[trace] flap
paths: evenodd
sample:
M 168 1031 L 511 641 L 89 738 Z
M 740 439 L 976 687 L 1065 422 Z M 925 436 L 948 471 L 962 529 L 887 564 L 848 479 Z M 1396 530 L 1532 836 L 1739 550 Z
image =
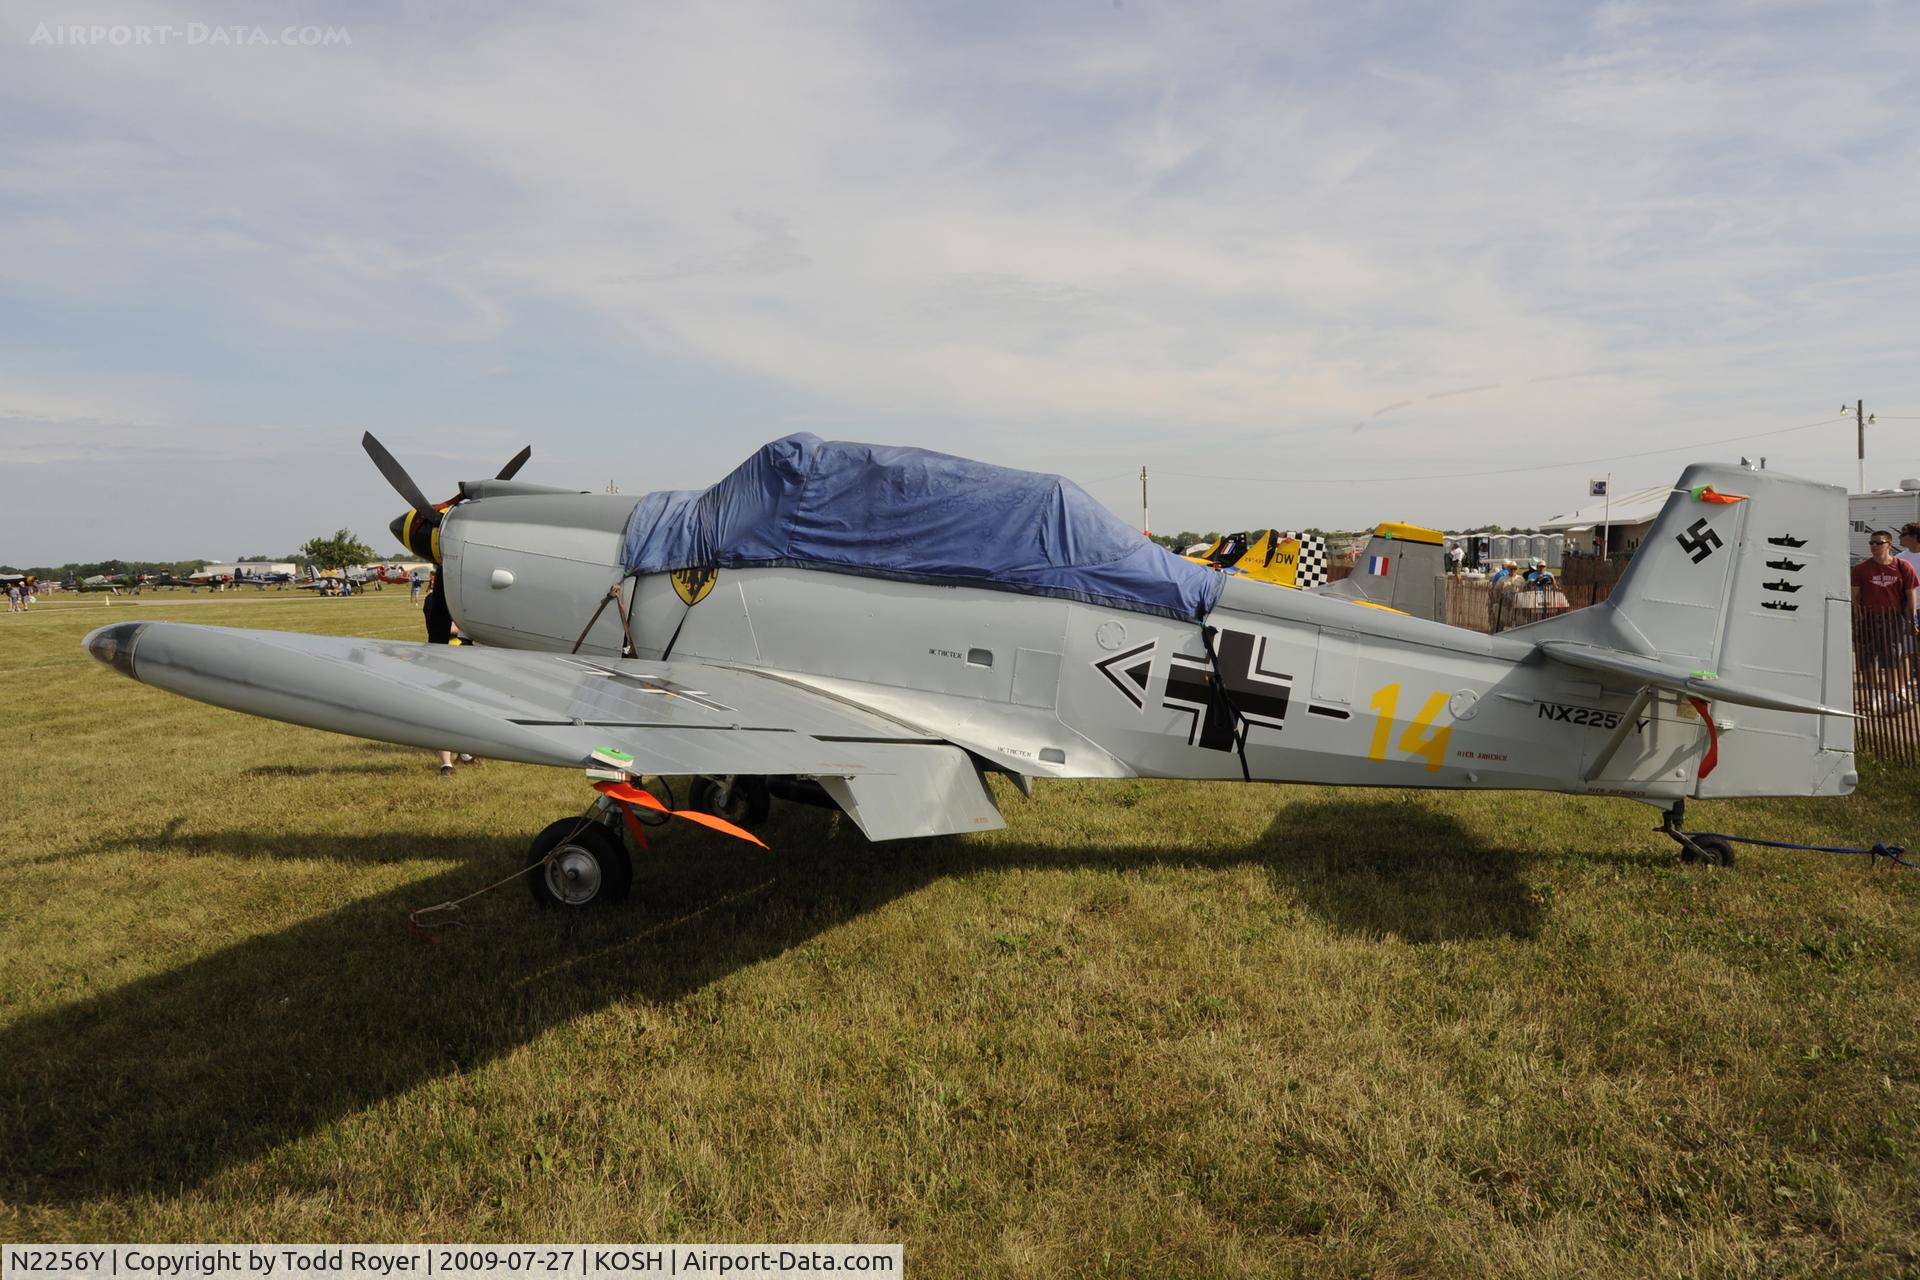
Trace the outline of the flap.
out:
M 915 745 L 875 744 L 867 748 L 889 769 L 886 773 L 822 779 L 822 785 L 871 841 L 1002 829 L 1006 824 L 977 766 L 964 750 L 952 745 Z

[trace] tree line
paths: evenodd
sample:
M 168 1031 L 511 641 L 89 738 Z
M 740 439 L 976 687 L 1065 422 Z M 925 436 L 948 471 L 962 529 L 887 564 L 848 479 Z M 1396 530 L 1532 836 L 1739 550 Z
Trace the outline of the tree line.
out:
M 127 560 L 111 558 L 95 562 L 70 562 L 57 566 L 41 565 L 24 567 L 0 564 L 0 573 L 29 574 L 44 581 L 58 581 L 71 578 L 159 575 L 188 576 L 214 562 L 204 559 L 194 559 L 173 561 Z M 309 569 L 340 569 L 373 563 L 381 559 L 371 547 L 343 528 L 331 535 L 310 539 L 296 552 L 281 556 L 249 555 L 239 557 L 240 562 L 291 562 L 301 573 Z

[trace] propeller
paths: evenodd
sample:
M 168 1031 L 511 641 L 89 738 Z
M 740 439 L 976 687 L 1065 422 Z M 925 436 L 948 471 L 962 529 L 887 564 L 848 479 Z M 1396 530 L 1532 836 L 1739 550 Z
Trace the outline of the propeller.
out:
M 362 446 L 383 476 L 402 498 L 409 502 L 411 508 L 388 526 L 396 538 L 412 552 L 438 564 L 440 560 L 437 532 L 443 520 L 445 510 L 460 499 L 452 498 L 438 504 L 430 502 L 403 466 L 370 432 L 364 432 Z M 531 446 L 527 446 L 514 455 L 495 477 L 501 480 L 511 480 L 531 457 Z

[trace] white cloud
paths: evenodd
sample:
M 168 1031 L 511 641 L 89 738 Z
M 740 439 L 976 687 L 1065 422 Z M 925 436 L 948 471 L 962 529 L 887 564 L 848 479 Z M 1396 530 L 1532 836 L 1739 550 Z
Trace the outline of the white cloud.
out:
M 1411 459 L 1545 450 L 1580 457 L 1601 439 L 1624 451 L 1668 441 L 1682 414 L 1706 437 L 1791 423 L 1869 378 L 1908 394 L 1917 162 L 1909 65 L 1920 41 L 1904 12 L 1611 4 L 1546 21 L 1528 8 L 1464 3 L 1436 14 L 1149 6 L 1039 14 L 947 13 L 937 28 L 867 5 L 626 6 L 607 3 L 468 21 L 456 12 L 355 20 L 351 49 L 11 49 L 4 64 L 38 125 L 0 146 L 0 234 L 17 254 L 14 290 L 58 306 L 173 305 L 260 360 L 376 340 L 438 369 L 449 351 L 538 351 L 556 317 L 644 358 L 764 388 L 777 399 L 945 446 L 952 424 L 997 461 L 1060 457 L 1116 471 L 1144 446 L 1234 445 L 1253 474 L 1374 466 L 1383 450 Z M 1524 518 L 1504 484 L 1453 486 L 1425 519 Z M 686 441 L 681 468 L 711 476 L 739 454 L 746 427 Z M 1196 487 L 1181 504 L 1254 501 Z

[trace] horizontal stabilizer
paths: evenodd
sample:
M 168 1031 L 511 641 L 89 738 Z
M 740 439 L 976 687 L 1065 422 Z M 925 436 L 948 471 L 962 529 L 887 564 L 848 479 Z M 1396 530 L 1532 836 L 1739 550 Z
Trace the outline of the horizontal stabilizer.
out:
M 1617 676 L 1644 685 L 1710 701 L 1727 702 L 1766 709 L 1806 714 L 1852 717 L 1852 711 L 1834 708 L 1751 686 L 1726 682 L 1712 674 L 1688 670 L 1683 666 L 1625 652 L 1562 640 L 1543 640 L 1535 647 L 1542 655 L 1567 666 Z

